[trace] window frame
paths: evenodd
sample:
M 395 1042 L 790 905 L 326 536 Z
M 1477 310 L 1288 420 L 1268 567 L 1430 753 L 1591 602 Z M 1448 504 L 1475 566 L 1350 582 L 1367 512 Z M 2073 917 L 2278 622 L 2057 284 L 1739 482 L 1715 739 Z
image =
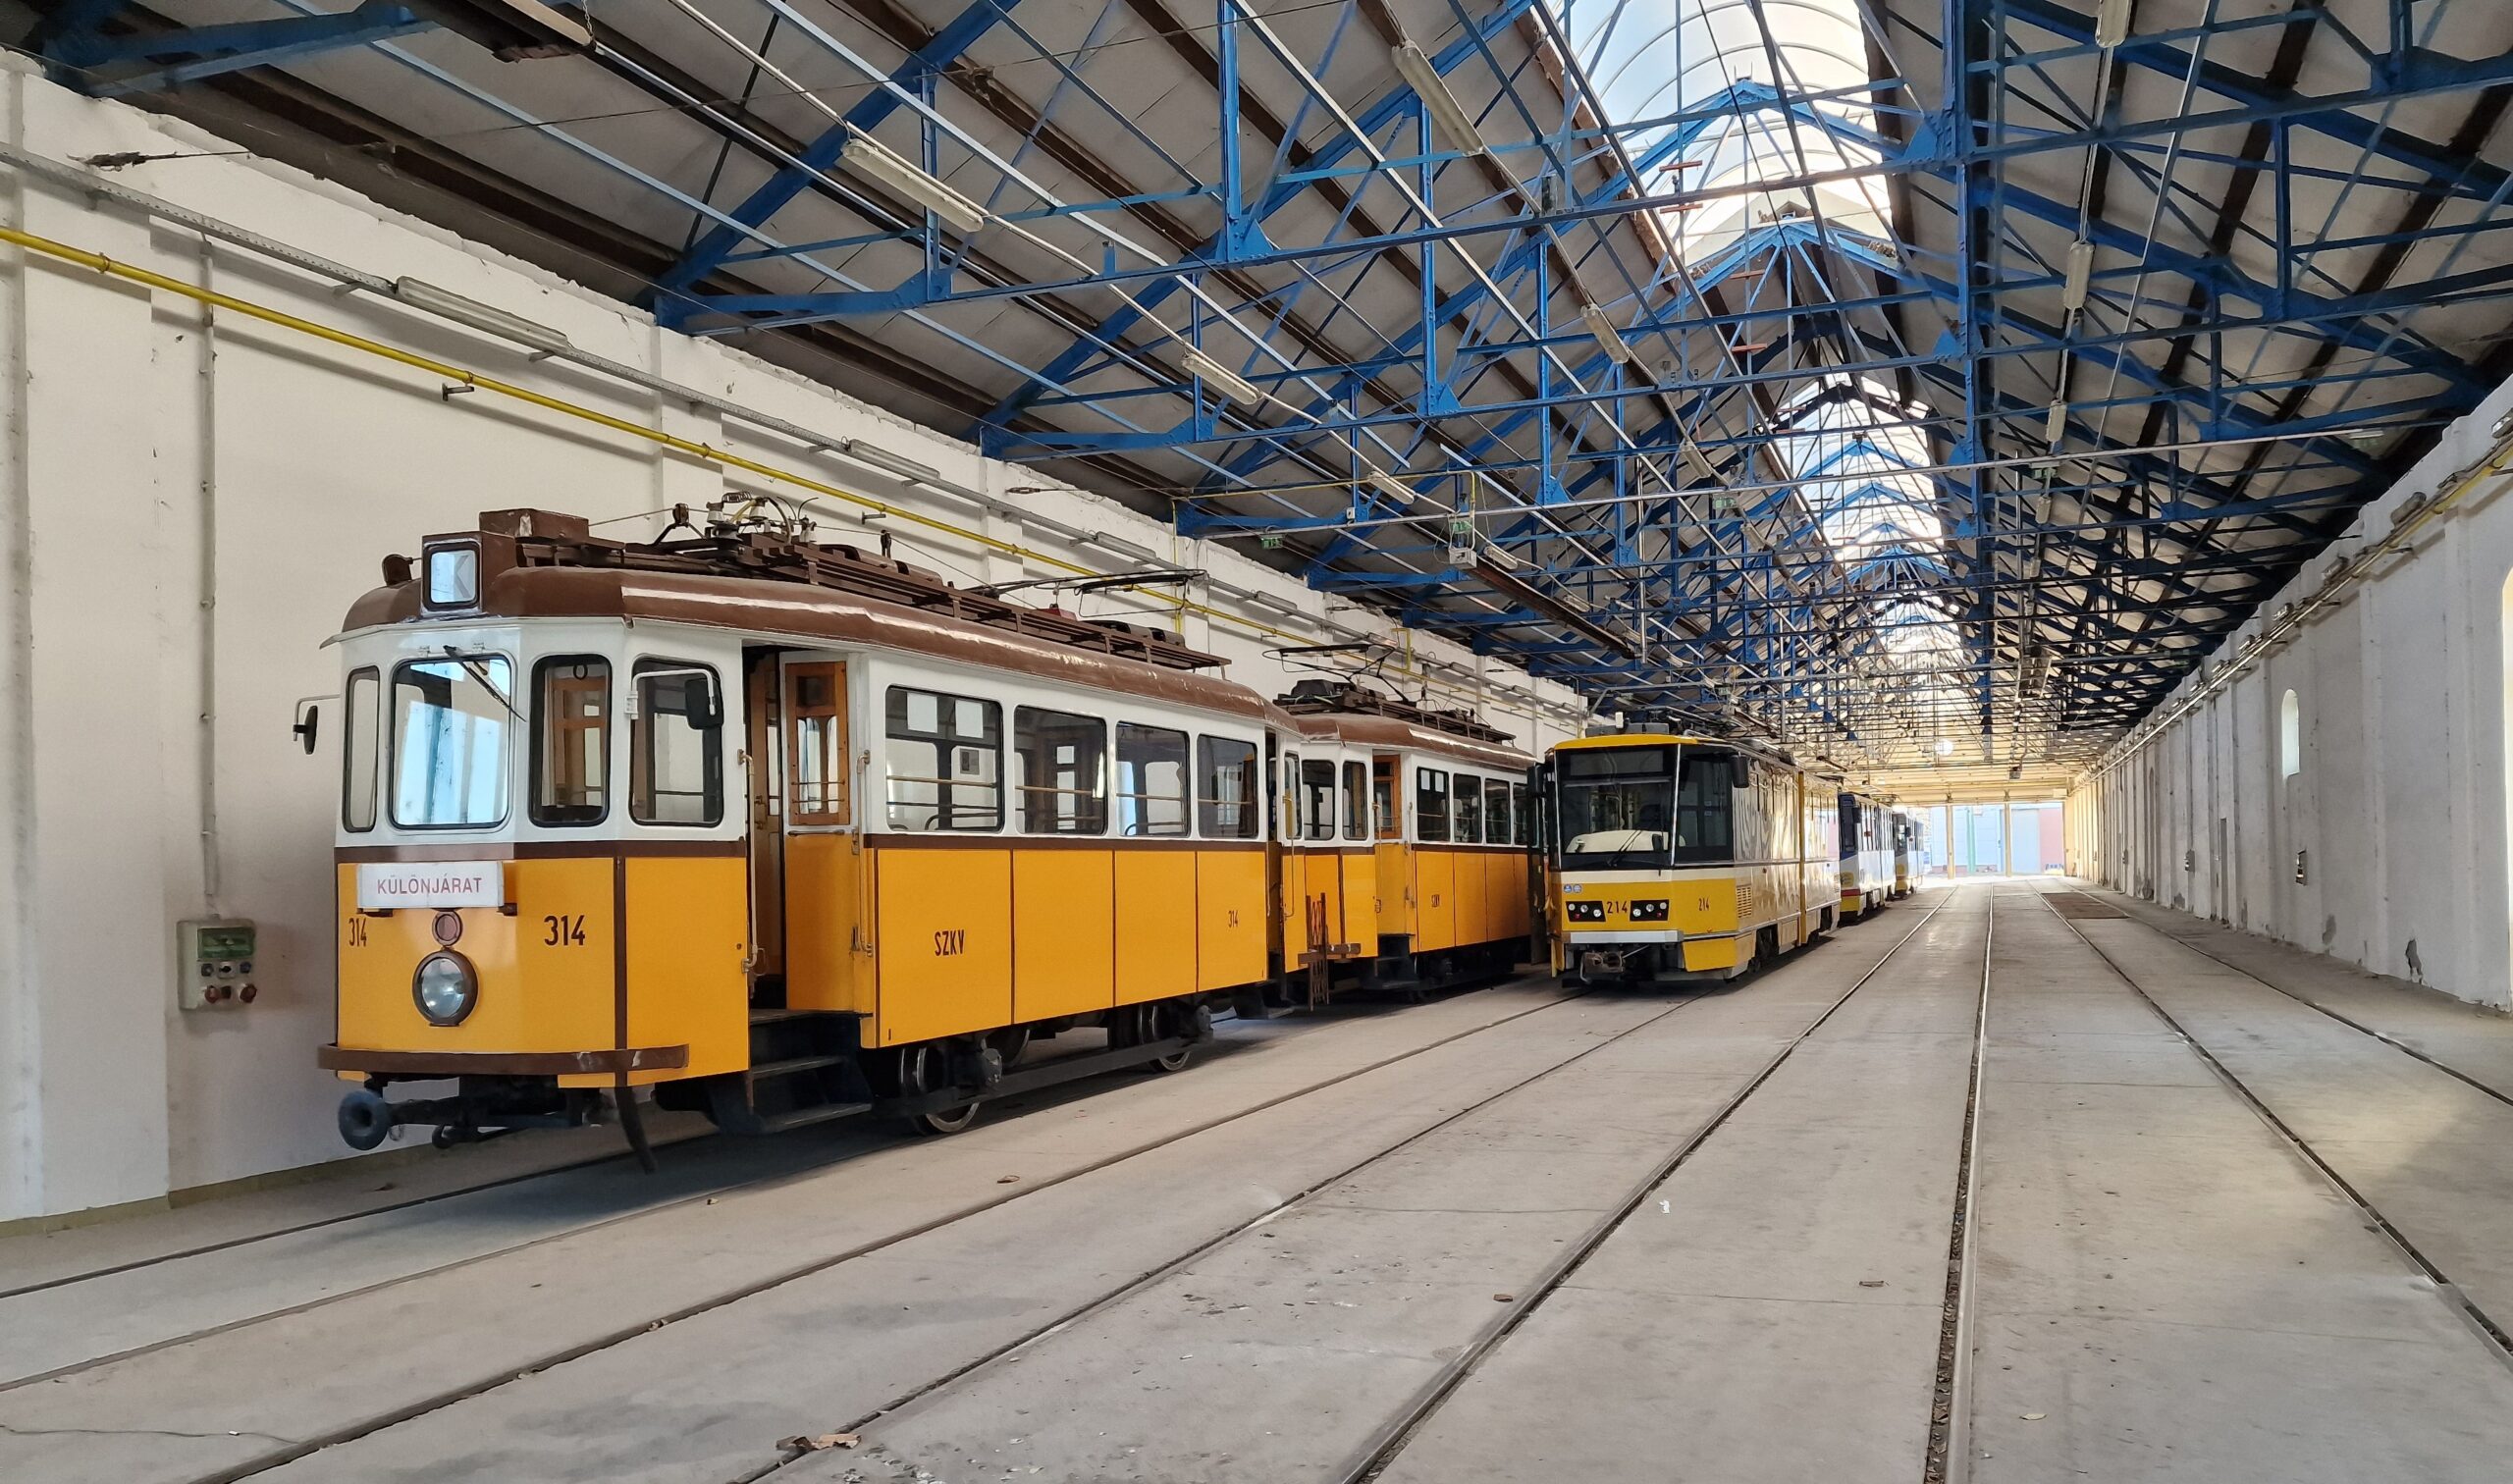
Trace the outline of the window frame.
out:
M 1406 801 L 1402 788 L 1402 755 L 1390 754 L 1374 754 L 1370 762 L 1372 801 L 1377 825 L 1372 839 L 1384 842 L 1400 842 L 1405 839 L 1407 816 Z M 1380 798 L 1382 784 L 1386 797 Z
M 1184 728 L 1145 722 L 1118 720 L 1113 728 L 1111 754 L 1114 765 L 1114 786 L 1110 792 L 1115 839 L 1171 839 L 1192 837 L 1197 821 L 1194 810 L 1196 791 L 1192 771 L 1195 756 L 1191 733 Z M 1180 814 L 1174 828 L 1150 828 L 1150 806 L 1153 801 L 1168 797 L 1145 792 L 1130 795 L 1124 787 L 1127 761 L 1126 742 L 1128 733 L 1154 734 L 1177 739 L 1180 792 L 1174 796 Z M 1145 828 L 1130 832 L 1123 823 L 1124 804 L 1130 797 L 1143 806 Z
M 1051 707 L 1017 704 L 1013 707 L 1010 755 L 1017 761 L 1023 757 L 1023 717 L 1032 716 L 1051 718 L 1058 723 L 1088 722 L 1096 729 L 1097 742 L 1092 771 L 1096 786 L 1086 792 L 1031 783 L 1026 764 L 1023 770 L 1013 822 L 1019 834 L 1046 838 L 1092 838 L 1107 836 L 1111 825 L 1111 776 L 1114 759 L 1110 724 L 1105 717 L 1094 714 L 1063 711 Z M 1088 799 L 1096 824 L 1091 828 L 1036 828 L 1029 822 L 1029 796 L 1033 791 L 1060 796 L 1068 794 Z M 1056 767 L 1050 758 L 1048 768 Z
M 1300 761 L 1297 802 L 1294 821 L 1300 842 L 1306 844 L 1332 843 L 1338 838 L 1341 786 L 1341 774 L 1333 758 L 1310 756 Z M 1325 806 L 1323 820 L 1317 818 L 1313 807 L 1319 800 L 1311 794 L 1319 787 L 1310 778 L 1312 769 L 1325 769 L 1326 778 L 1322 793 Z
M 893 681 L 884 687 L 882 695 L 883 783 L 882 817 L 884 830 L 897 833 L 953 835 L 1004 833 L 1011 817 L 1004 756 L 1006 739 L 1001 701 Z M 968 702 L 986 708 L 992 717 L 995 804 L 990 824 L 958 826 L 939 822 L 925 826 L 900 826 L 891 816 L 901 803 L 891 795 L 890 784 L 898 780 L 891 770 L 891 744 L 900 742 L 938 747 L 985 747 L 990 745 L 981 739 L 961 739 L 955 732 L 910 733 L 903 735 L 893 730 L 889 717 L 890 698 L 904 694 L 930 696 L 937 701 L 936 721 L 941 720 L 940 703 Z M 936 778 L 907 780 L 929 783 L 937 790 L 934 803 L 936 820 L 944 818 L 942 788 L 965 786 Z
M 628 819 L 638 827 L 684 830 L 721 828 L 725 819 L 723 738 L 728 718 L 726 695 L 720 669 L 711 663 L 662 656 L 641 656 L 631 663 L 629 676 L 637 707 L 628 726 L 629 775 Z M 648 704 L 645 683 L 650 676 L 677 673 L 704 674 L 715 704 L 713 735 L 702 757 L 702 796 L 713 808 L 704 822 L 684 822 L 650 819 L 640 812 L 641 801 L 653 794 L 653 710 Z
M 781 738 L 784 827 L 808 829 L 844 829 L 854 827 L 853 805 L 856 796 L 850 688 L 851 674 L 847 660 L 782 662 L 776 680 Z M 804 750 L 798 745 L 803 720 L 834 719 L 836 772 L 817 780 L 822 792 L 822 808 L 806 809 L 802 803 L 804 780 L 799 769 Z M 832 695 L 828 710 L 804 707 L 797 678 L 826 670 Z M 832 791 L 836 807 L 828 807 Z
M 531 668 L 532 706 L 529 728 L 530 756 L 527 770 L 526 821 L 537 828 L 569 829 L 596 827 L 608 822 L 612 813 L 614 757 L 613 748 L 616 710 L 614 696 L 615 669 L 610 657 L 595 653 L 546 655 L 535 661 Z M 588 819 L 544 819 L 540 802 L 546 760 L 551 750 L 545 745 L 546 673 L 554 666 L 561 665 L 597 665 L 601 667 L 600 696 L 603 709 L 599 724 L 603 773 L 600 812 Z
M 1415 768 L 1414 812 L 1415 838 L 1417 843 L 1449 843 L 1451 836 L 1449 805 L 1451 794 L 1451 775 L 1449 770 L 1417 764 Z M 1427 806 L 1435 793 L 1440 806 L 1436 814 L 1439 828 L 1436 836 L 1430 828 L 1435 813 Z M 1431 787 L 1429 780 L 1438 779 L 1436 790 Z
M 1263 839 L 1266 814 L 1263 795 L 1265 778 L 1261 745 L 1244 738 L 1206 733 L 1196 734 L 1194 756 L 1196 778 L 1194 793 L 1196 836 L 1206 839 L 1242 841 Z M 1216 743 L 1246 749 L 1245 755 L 1230 767 L 1240 774 L 1245 796 L 1235 801 L 1225 800 L 1204 791 L 1216 775 L 1213 752 Z M 1239 828 L 1227 832 L 1214 828 L 1215 812 L 1227 807 L 1239 812 Z
M 368 664 L 351 669 L 344 680 L 342 789 L 340 811 L 341 828 L 346 832 L 370 833 L 378 826 L 382 813 L 382 786 L 379 776 L 384 755 L 382 706 L 384 688 L 380 666 Z M 356 772 L 357 712 L 356 695 L 361 676 L 370 689 L 367 741 L 368 753 L 365 768 L 367 791 L 365 822 L 357 823 L 350 818 L 351 784 Z
M 1345 758 L 1339 762 L 1339 790 L 1345 817 L 1342 822 L 1341 839 L 1346 842 L 1368 842 L 1373 836 L 1371 771 L 1367 762 Z
M 1457 844 L 1483 844 L 1485 835 L 1482 815 L 1482 775 L 1452 769 L 1450 784 L 1449 807 L 1450 841 Z
M 1519 844 L 1515 804 L 1511 792 L 1512 784 L 1505 778 L 1487 776 L 1482 780 L 1484 843 L 1507 845 Z M 1500 822 L 1497 831 L 1494 824 L 1496 820 Z
M 516 667 L 510 655 L 496 650 L 478 650 L 403 659 L 395 664 L 383 689 L 384 714 L 379 717 L 379 743 L 388 762 L 382 782 L 387 798 L 382 814 L 395 830 L 407 832 L 493 831 L 507 827 L 513 818 L 511 734 L 518 729 L 528 733 L 529 721 L 514 711 L 511 684 Z M 400 714 L 396 697 L 402 672 L 423 664 L 454 662 L 458 666 L 466 659 L 506 664 L 507 668 L 509 744 L 501 767 L 500 811 L 492 821 L 410 824 L 401 820 L 397 809 L 401 760 Z

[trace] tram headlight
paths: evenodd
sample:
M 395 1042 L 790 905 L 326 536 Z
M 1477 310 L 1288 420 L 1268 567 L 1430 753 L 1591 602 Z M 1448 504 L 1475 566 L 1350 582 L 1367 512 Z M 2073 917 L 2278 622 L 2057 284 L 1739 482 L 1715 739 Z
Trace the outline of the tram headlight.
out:
M 1566 901 L 1565 908 L 1566 921 L 1577 923 L 1593 922 L 1602 923 L 1605 919 L 1605 905 L 1602 901 L 1582 900 Z
M 1630 903 L 1631 919 L 1634 922 L 1665 922 L 1668 917 L 1669 902 L 1665 899 L 1634 900 Z
M 471 964 L 458 953 L 443 951 L 429 955 L 418 967 L 413 980 L 413 999 L 421 1014 L 433 1025 L 449 1027 L 460 1024 L 476 1006 L 478 980 Z

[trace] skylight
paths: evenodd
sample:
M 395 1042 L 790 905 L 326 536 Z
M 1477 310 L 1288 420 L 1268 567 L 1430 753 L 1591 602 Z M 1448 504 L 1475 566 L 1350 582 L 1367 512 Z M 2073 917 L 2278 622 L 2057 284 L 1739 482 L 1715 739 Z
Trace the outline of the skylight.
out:
M 1608 117 L 1627 124 L 1665 123 L 1626 135 L 1626 146 L 1637 156 L 1675 128 L 1693 135 L 1674 160 L 1646 187 L 1661 191 L 1794 179 L 1873 164 L 1876 152 L 1826 124 L 1864 133 L 1873 130 L 1873 114 L 1863 101 L 1869 80 L 1855 0 L 1794 0 L 1760 6 L 1744 0 L 1552 0 L 1556 14 Z M 1883 237 L 1886 199 L 1880 179 L 1866 178 L 1723 197 L 1684 214 L 1671 229 L 1688 259 L 1713 254 L 1751 229 L 1790 216 L 1818 216 L 1829 225 Z M 1821 99 L 1809 106 L 1825 123 L 1754 104 L 1757 89 Z
M 1928 477 L 1914 472 L 1932 463 L 1917 426 L 1905 419 L 1887 390 L 1871 381 L 1836 371 L 1799 389 L 1783 407 L 1784 432 L 1774 440 L 1774 450 L 1793 474 L 1806 477 L 1799 496 L 1839 558 L 1846 564 L 1901 554 L 1932 557 L 1943 550 L 1944 534 Z

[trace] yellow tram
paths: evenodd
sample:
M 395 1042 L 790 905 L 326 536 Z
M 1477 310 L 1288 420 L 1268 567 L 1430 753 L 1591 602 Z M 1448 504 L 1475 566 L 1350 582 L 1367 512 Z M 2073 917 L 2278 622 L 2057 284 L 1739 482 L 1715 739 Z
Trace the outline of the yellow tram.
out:
M 1729 742 L 1682 735 L 1630 733 L 1565 741 L 1549 751 L 1545 773 L 1552 963 L 1557 975 L 1586 982 L 1664 983 L 1726 980 L 1765 964 L 1830 930 L 1837 921 L 1836 859 L 1838 796 L 1834 785 L 1781 758 Z
M 1329 897 L 1327 937 L 1389 980 L 1446 973 L 1457 950 L 1489 943 L 1482 920 L 1461 940 L 1453 893 L 1413 817 L 1390 838 L 1387 808 L 1334 814 L 1332 851 L 1359 820 L 1373 872 L 1321 892 L 1329 849 L 1296 814 L 1310 722 L 1208 671 L 1221 662 L 1156 631 L 1029 608 L 780 526 L 719 524 L 682 540 L 636 544 L 596 539 L 578 517 L 518 509 L 483 514 L 479 530 L 427 538 L 417 562 L 396 557 L 343 625 L 344 773 L 337 842 L 338 1031 L 319 1062 L 359 1086 L 343 1100 L 340 1129 L 352 1146 L 373 1147 L 401 1125 L 429 1125 L 444 1143 L 512 1128 L 588 1122 L 612 1105 L 642 1153 L 635 1088 L 751 1134 L 878 1109 L 938 1134 L 967 1126 L 986 1097 L 1130 1064 L 1175 1071 L 1210 1035 L 1213 1006 L 1263 1000 L 1308 968 L 1315 896 Z M 1490 746 L 1424 727 L 1413 750 L 1363 736 L 1370 768 Z M 1107 1048 L 1014 1071 L 1033 1036 L 1104 1027 Z M 1393 847 L 1429 893 L 1392 892 L 1382 865 Z M 404 1082 L 439 1095 L 387 1099 Z
M 1277 701 L 1289 723 L 1282 743 L 1280 830 L 1283 847 L 1275 949 L 1280 975 L 1263 992 L 1242 999 L 1244 1014 L 1323 999 L 1335 982 L 1409 994 L 1508 969 L 1522 960 L 1532 915 L 1528 856 L 1531 758 L 1507 746 L 1508 735 L 1462 713 L 1418 707 L 1347 681 L 1308 681 Z
M 1839 794 L 1838 813 L 1840 835 L 1839 876 L 1840 916 L 1843 921 L 1856 920 L 1900 894 L 1895 888 L 1895 825 L 1889 806 L 1871 796 L 1845 790 Z

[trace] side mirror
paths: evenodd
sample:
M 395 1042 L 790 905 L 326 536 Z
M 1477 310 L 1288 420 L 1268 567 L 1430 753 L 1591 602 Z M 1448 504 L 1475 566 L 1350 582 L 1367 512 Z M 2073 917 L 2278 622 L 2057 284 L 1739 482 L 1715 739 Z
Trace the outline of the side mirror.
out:
M 317 750 L 320 725 L 320 710 L 318 700 L 299 702 L 292 732 L 298 740 L 303 752 L 310 756 Z

